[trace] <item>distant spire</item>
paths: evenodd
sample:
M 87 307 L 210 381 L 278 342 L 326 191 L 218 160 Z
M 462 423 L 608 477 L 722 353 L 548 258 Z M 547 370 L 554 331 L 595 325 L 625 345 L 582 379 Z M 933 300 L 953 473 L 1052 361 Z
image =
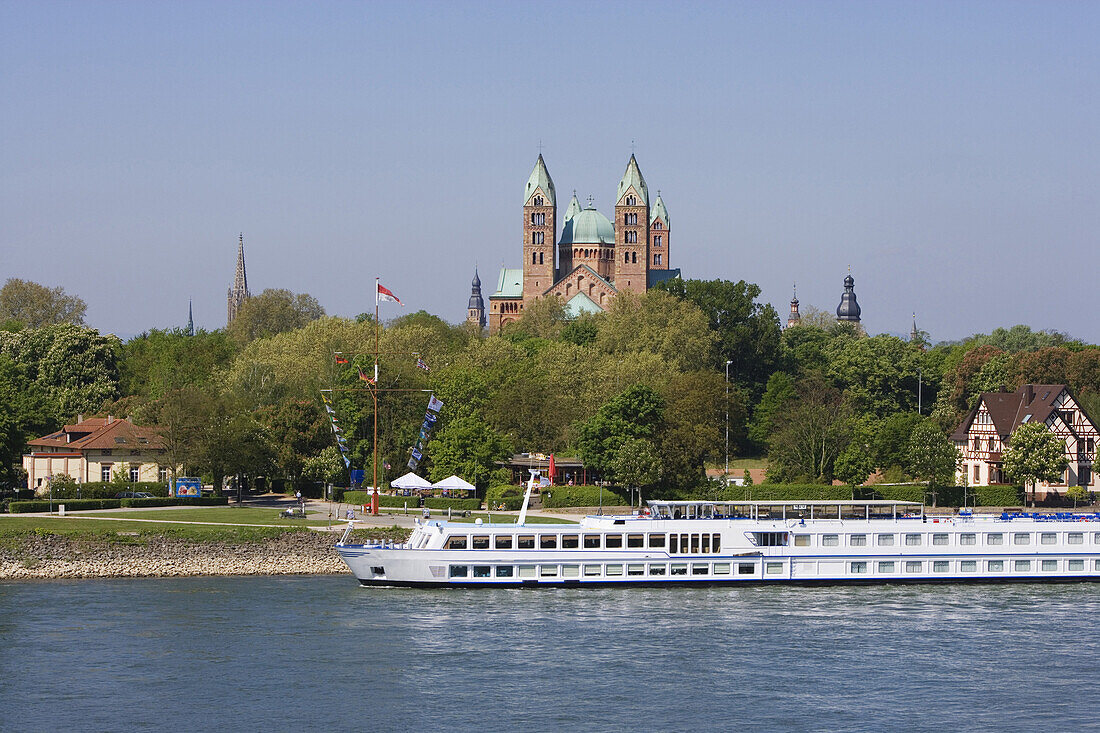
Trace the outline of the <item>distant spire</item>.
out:
M 245 264 L 243 240 L 243 231 L 239 236 L 239 242 L 235 274 L 233 286 L 228 290 L 227 319 L 227 324 L 232 322 L 241 306 L 250 296 L 248 288 Z
M 485 310 L 481 290 L 481 283 L 476 266 L 474 277 L 471 283 L 471 294 L 468 302 L 467 321 L 472 324 L 477 324 L 480 328 L 484 328 L 486 324 Z
M 919 333 L 917 325 L 915 319 L 915 311 L 912 316 L 912 325 L 910 335 L 910 341 L 916 341 L 919 337 Z
M 195 332 L 193 318 L 192 302 L 189 298 L 189 313 L 187 325 L 186 330 L 188 336 L 194 336 Z
M 854 280 L 850 273 L 850 264 L 849 267 L 849 273 L 844 280 L 844 292 L 840 303 L 836 310 L 837 322 L 845 322 L 860 323 L 861 309 L 857 302 L 856 295 L 854 292 Z
M 788 328 L 800 325 L 801 323 L 801 318 L 799 310 L 799 301 L 797 297 L 797 287 L 795 282 L 793 289 L 793 296 L 790 305 L 790 312 L 787 323 Z

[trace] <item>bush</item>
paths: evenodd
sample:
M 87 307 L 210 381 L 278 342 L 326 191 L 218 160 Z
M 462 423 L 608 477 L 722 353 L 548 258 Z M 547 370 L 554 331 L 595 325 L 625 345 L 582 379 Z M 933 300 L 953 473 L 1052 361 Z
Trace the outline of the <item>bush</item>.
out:
M 499 485 L 488 488 L 486 492 L 486 506 L 493 509 L 503 504 L 506 510 L 518 510 L 521 508 L 525 489 L 514 485 Z
M 445 509 L 449 508 L 453 510 L 464 511 L 475 511 L 481 509 L 482 504 L 480 499 L 474 498 L 462 499 L 435 497 L 429 497 L 424 500 L 427 507 L 434 509 Z
M 54 487 L 53 498 L 76 499 L 79 494 L 79 499 L 113 499 L 116 493 L 123 492 L 146 492 L 158 497 L 168 497 L 168 488 L 165 483 L 155 482 L 120 483 L 106 482 L 90 482 L 82 484 L 67 484 L 62 488 Z
M 810 500 L 852 500 L 854 490 L 849 486 L 840 486 L 805 484 L 770 484 L 766 483 L 753 486 L 729 486 L 719 490 L 717 501 L 787 501 Z
M 877 500 L 908 501 L 924 503 L 926 487 L 921 485 L 903 484 L 897 485 L 879 484 L 859 488 L 856 495 L 858 499 Z
M 1024 506 L 1023 488 L 1019 486 L 994 485 L 974 487 L 972 491 L 976 493 L 976 505 L 981 506 Z
M 115 499 L 66 499 L 60 502 L 56 499 L 51 503 L 55 511 L 60 503 L 64 503 L 67 511 L 119 508 L 121 500 Z M 36 500 L 34 501 L 14 501 L 9 504 L 9 511 L 13 513 L 46 512 L 50 510 L 51 501 Z
M 418 496 L 392 496 L 383 494 L 379 496 L 379 507 L 394 508 L 402 508 L 407 504 L 409 508 L 415 508 L 420 506 L 420 500 Z M 349 491 L 342 492 L 342 501 L 349 504 L 370 506 L 371 498 L 369 491 Z
M 544 487 L 541 494 L 542 508 L 575 507 L 592 507 L 601 505 L 601 492 L 600 487 L 587 485 L 571 486 L 560 486 Z M 602 506 L 625 506 L 629 504 L 629 499 L 617 490 L 613 490 L 605 487 L 602 492 Z
M 132 498 L 119 500 L 122 507 L 155 507 L 178 506 L 224 506 L 229 504 L 229 497 L 180 497 Z

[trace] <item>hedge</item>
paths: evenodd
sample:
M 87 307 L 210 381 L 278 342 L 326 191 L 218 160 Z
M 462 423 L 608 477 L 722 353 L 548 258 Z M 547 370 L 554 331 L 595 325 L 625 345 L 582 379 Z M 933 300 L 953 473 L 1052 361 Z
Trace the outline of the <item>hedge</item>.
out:
M 417 508 L 420 504 L 420 500 L 418 496 L 394 496 L 381 494 L 378 498 L 380 507 L 395 508 L 403 508 L 407 504 L 409 508 Z M 369 492 L 365 491 L 344 491 L 341 499 L 345 503 L 359 505 L 370 505 L 371 501 L 371 496 Z
M 54 487 L 53 496 L 55 502 L 58 498 L 71 499 L 81 499 L 113 499 L 118 492 L 140 492 L 149 493 L 156 497 L 168 497 L 168 488 L 165 483 L 157 482 L 117 483 L 109 482 L 89 482 L 84 484 L 70 485 L 63 488 Z
M 750 486 L 729 486 L 719 491 L 717 501 L 786 501 L 809 500 L 851 500 L 853 495 L 852 487 L 842 486 L 807 484 L 759 484 Z
M 122 500 L 114 499 L 65 499 L 59 502 L 55 497 L 52 506 L 55 512 L 59 504 L 64 503 L 67 511 L 119 508 Z M 34 501 L 18 501 L 9 503 L 9 512 L 14 513 L 48 512 L 51 508 L 51 501 L 36 500 Z
M 860 499 L 876 500 L 910 501 L 924 503 L 926 491 L 926 487 L 921 485 L 902 485 L 876 485 L 857 487 L 855 496 Z
M 120 499 L 121 507 L 156 507 L 179 506 L 221 506 L 228 505 L 230 499 L 226 496 L 218 497 L 178 497 L 174 498 L 168 497 Z
M 1022 487 L 1002 485 L 993 486 L 980 486 L 973 489 L 976 494 L 978 506 L 1024 506 Z
M 496 509 L 499 505 L 504 504 L 505 510 L 518 510 L 521 508 L 524 494 L 524 488 L 512 485 L 501 485 L 488 488 L 486 492 L 486 506 L 492 509 Z
M 544 487 L 541 492 L 542 508 L 579 507 L 591 507 L 601 505 L 601 490 L 599 486 L 581 485 L 570 486 L 569 485 Z M 617 490 L 613 490 L 605 487 L 602 491 L 602 506 L 624 506 L 630 503 L 629 499 Z
M 463 511 L 475 511 L 481 509 L 482 504 L 480 499 L 474 498 L 463 499 L 435 497 L 429 497 L 425 499 L 425 505 L 432 509 L 449 509 Z

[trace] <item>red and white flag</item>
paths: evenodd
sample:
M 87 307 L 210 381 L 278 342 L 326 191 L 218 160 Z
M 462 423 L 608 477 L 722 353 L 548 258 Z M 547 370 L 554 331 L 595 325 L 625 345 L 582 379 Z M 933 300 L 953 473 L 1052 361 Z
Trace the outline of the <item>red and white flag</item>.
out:
M 395 302 L 403 306 L 403 303 L 388 289 L 376 281 L 376 304 L 382 301 Z

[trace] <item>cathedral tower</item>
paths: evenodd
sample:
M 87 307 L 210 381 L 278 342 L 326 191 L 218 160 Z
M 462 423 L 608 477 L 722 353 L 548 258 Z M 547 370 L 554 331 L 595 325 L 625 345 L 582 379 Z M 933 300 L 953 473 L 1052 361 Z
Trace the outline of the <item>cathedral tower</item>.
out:
M 475 274 L 471 284 L 471 295 L 468 303 L 467 318 L 468 323 L 476 325 L 480 328 L 484 328 L 486 324 L 485 310 L 481 290 L 481 282 L 477 271 L 475 267 Z
M 860 324 L 861 316 L 861 309 L 858 304 L 854 290 L 854 280 L 849 272 L 844 281 L 844 292 L 840 303 L 836 311 L 837 323 L 849 323 Z
M 524 305 L 539 297 L 554 284 L 556 274 L 554 261 L 556 220 L 556 196 L 553 182 L 546 167 L 543 157 L 540 153 L 525 188 L 523 234 L 524 238 L 522 291 Z
M 617 189 L 614 224 L 615 234 L 615 262 L 613 284 L 618 293 L 626 290 L 641 293 L 647 290 L 649 226 L 649 202 L 647 188 L 633 153 Z
M 669 241 L 670 237 L 670 220 L 664 203 L 658 190 L 657 198 L 652 210 L 649 223 L 649 269 L 654 270 L 668 270 L 670 265 Z
M 233 321 L 242 305 L 250 296 L 247 283 L 243 243 L 243 232 L 239 238 L 239 243 L 234 283 L 227 293 L 227 325 Z

